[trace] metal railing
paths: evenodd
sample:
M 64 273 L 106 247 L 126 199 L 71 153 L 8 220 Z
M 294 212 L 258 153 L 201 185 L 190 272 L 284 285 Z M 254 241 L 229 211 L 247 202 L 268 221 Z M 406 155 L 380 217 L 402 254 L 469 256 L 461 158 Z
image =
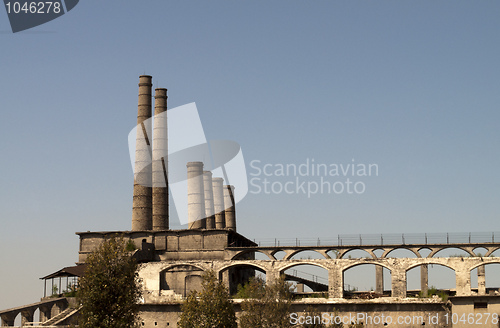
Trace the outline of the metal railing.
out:
M 310 273 L 294 269 L 290 269 L 290 270 L 286 272 L 289 276 L 294 276 L 292 277 L 300 278 L 328 286 L 328 278 L 320 276 Z M 359 289 L 358 288 L 354 286 L 347 283 L 344 283 L 344 290 L 347 291 L 356 291 Z
M 253 241 L 261 247 L 301 246 L 352 246 L 375 245 L 411 245 L 415 244 L 422 245 L 449 244 L 477 244 L 500 243 L 500 232 L 472 232 L 458 233 L 425 233 L 381 234 L 351 234 L 339 235 L 335 238 L 293 238 L 281 239 L 277 238 L 257 239 Z
M 321 284 L 328 285 L 328 278 L 326 278 L 310 273 L 294 269 L 289 270 L 291 271 L 286 272 L 288 275 L 310 281 Z

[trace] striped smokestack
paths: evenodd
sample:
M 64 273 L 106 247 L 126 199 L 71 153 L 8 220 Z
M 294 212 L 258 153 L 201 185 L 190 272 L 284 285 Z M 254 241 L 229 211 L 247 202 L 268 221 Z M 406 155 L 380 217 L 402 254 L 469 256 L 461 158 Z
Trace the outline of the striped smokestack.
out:
M 155 116 L 154 118 L 152 154 L 153 152 L 152 175 L 152 226 L 153 230 L 165 230 L 169 228 L 169 224 L 168 209 L 169 205 L 168 188 L 168 157 L 167 159 L 168 149 L 167 115 L 167 89 L 157 88 L 155 91 Z
M 215 219 L 215 229 L 221 229 L 225 228 L 225 214 L 223 186 L 223 178 L 212 178 L 213 192 L 214 207 Z
M 230 185 L 224 185 L 223 192 L 224 190 L 224 196 L 225 218 L 225 228 L 229 229 L 230 230 L 236 231 L 236 215 L 235 211 L 234 192 L 234 186 Z
M 205 202 L 204 193 L 203 170 L 203 162 L 187 162 L 187 176 L 188 198 L 188 229 L 198 229 L 205 228 Z
M 151 126 L 147 123 L 151 117 L 152 87 L 152 77 L 148 75 L 141 75 L 139 83 L 139 91 L 138 108 L 136 148 L 134 174 L 133 208 L 132 215 L 132 231 L 143 230 L 151 230 L 152 226 L 152 199 L 151 176 L 151 163 L 150 142 L 149 138 L 151 134 Z

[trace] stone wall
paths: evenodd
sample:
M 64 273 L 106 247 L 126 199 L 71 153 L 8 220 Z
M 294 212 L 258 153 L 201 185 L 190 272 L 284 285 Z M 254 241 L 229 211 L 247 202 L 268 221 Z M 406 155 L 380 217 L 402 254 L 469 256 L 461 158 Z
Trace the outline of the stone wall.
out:
M 122 231 L 100 232 L 80 232 L 76 234 L 80 236 L 79 259 L 79 263 L 85 262 L 87 255 L 98 248 L 104 239 L 116 236 L 132 240 L 139 250 L 143 240 L 154 245 L 155 249 L 155 261 L 182 260 L 225 260 L 231 254 L 226 254 L 225 249 L 230 246 L 241 246 L 248 247 L 255 246 L 254 243 L 236 232 L 224 229 L 214 229 L 210 230 L 200 229 L 186 229 L 184 230 L 144 231 Z
M 500 321 L 498 320 L 500 312 L 500 299 L 498 296 L 486 295 L 484 296 L 456 297 L 450 297 L 450 302 L 452 303 L 453 313 L 449 316 L 448 321 L 453 324 L 453 328 L 464 328 L 475 327 L 492 328 L 500 326 Z
M 292 305 L 290 319 L 292 323 L 307 319 L 307 310 L 312 307 L 319 311 L 322 320 L 330 322 L 343 319 L 345 324 L 350 321 L 362 323 L 364 328 L 383 327 L 385 322 L 390 327 L 413 328 L 422 327 L 424 322 L 426 327 L 452 327 L 445 322 L 446 314 L 450 315 L 449 310 L 442 301 L 429 299 L 425 300 L 416 300 L 396 301 L 392 299 L 376 300 L 332 302 L 327 299 L 305 299 L 299 301 L 295 301 Z M 181 302 L 166 304 L 145 304 L 141 306 L 141 317 L 144 327 L 177 327 L 177 322 L 180 318 Z M 238 318 L 241 314 L 241 300 L 234 300 L 234 306 Z

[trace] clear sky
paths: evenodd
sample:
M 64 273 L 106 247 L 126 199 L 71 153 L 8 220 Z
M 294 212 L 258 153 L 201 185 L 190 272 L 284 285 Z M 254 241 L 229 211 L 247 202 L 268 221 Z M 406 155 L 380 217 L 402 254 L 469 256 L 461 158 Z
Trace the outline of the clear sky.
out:
M 24 32 L 12 34 L 5 10 L 0 9 L 0 93 L 2 118 L 0 122 L 0 169 L 0 309 L 36 302 L 41 296 L 43 284 L 37 279 L 77 261 L 78 240 L 75 231 L 130 230 L 133 178 L 128 152 L 127 135 L 136 124 L 138 80 L 140 74 L 152 74 L 154 87 L 167 87 L 170 108 L 196 101 L 207 139 L 229 139 L 240 143 L 251 179 L 257 172 L 256 166 L 313 162 L 328 164 L 377 164 L 378 175 L 348 177 L 365 185 L 364 193 L 320 193 L 308 197 L 302 192 L 266 194 L 251 186 L 249 194 L 237 205 L 238 231 L 249 238 L 336 238 L 337 234 L 498 231 L 500 183 L 499 167 L 500 79 L 500 3 L 496 1 L 180 1 L 84 1 L 59 19 Z M 264 177 L 279 185 L 297 178 L 274 176 Z M 327 177 L 328 182 L 346 182 L 346 177 Z M 319 181 L 317 177 L 304 177 L 305 181 Z

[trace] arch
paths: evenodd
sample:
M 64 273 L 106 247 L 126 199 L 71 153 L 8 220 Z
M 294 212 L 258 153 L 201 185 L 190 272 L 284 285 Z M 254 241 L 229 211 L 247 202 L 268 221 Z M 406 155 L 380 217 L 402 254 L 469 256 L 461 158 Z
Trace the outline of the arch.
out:
M 448 252 L 455 249 L 456 250 L 461 251 L 465 253 L 467 253 L 462 256 L 459 255 L 461 254 L 451 254 L 447 256 L 442 256 L 445 257 L 459 257 L 474 256 L 474 254 L 470 251 L 462 247 L 458 246 L 452 246 L 448 247 L 444 247 L 436 249 L 431 252 L 428 257 L 436 258 L 435 257 L 438 253 L 443 252 Z M 437 256 L 437 257 L 441 257 L 439 256 Z
M 257 270 L 264 273 L 268 270 L 268 268 L 260 265 L 260 264 L 252 262 L 245 262 L 241 263 L 231 263 L 224 265 L 221 267 L 217 269 L 216 274 L 221 274 L 219 273 L 228 269 L 237 267 L 242 266 L 249 266 L 253 267 Z
M 285 258 L 287 254 L 284 250 L 278 249 L 274 250 L 270 253 L 276 260 L 281 260 Z
M 314 249 L 303 249 L 299 250 L 296 250 L 288 254 L 284 259 L 285 260 L 292 260 L 293 258 L 294 257 L 299 254 L 302 253 L 310 252 L 316 259 L 326 259 L 326 257 L 322 254 Z M 308 257 L 308 259 L 313 259 L 315 258 Z
M 407 297 L 412 296 L 422 296 L 427 294 L 426 290 L 428 286 L 427 279 L 425 277 L 425 286 L 422 286 L 422 275 L 427 273 L 427 271 L 424 273 L 422 268 L 427 268 L 427 264 L 422 264 L 422 265 L 414 267 L 410 269 L 406 270 L 406 287 Z
M 21 311 L 19 311 L 16 315 L 14 319 L 14 325 L 15 327 L 19 327 L 23 326 L 21 324 L 22 318 Z
M 471 269 L 472 270 L 478 267 L 483 265 L 485 266 L 489 264 L 499 264 L 500 262 L 500 258 L 494 258 L 493 260 L 489 261 L 486 263 L 479 263 L 472 266 Z
M 40 309 L 38 306 L 34 312 L 33 317 L 33 322 L 36 322 L 37 323 L 41 321 L 40 318 Z M 37 324 L 33 326 L 38 326 L 38 324 Z
M 340 257 L 338 258 L 344 259 L 346 258 L 345 256 L 349 254 L 351 252 L 359 254 L 355 257 L 352 257 L 352 255 L 349 255 L 347 258 L 351 259 L 364 258 L 370 258 L 368 259 L 376 258 L 374 254 L 370 254 L 370 252 L 364 249 L 360 248 L 352 248 L 345 250 L 339 254 Z M 361 254 L 367 253 L 363 257 Z
M 485 257 L 495 257 L 500 256 L 500 251 L 499 253 L 500 247 L 489 247 L 489 251 L 485 254 Z M 499 254 L 494 254 L 497 253 Z
M 340 251 L 337 249 L 325 249 L 325 253 L 332 259 L 338 259 L 340 254 Z
M 265 278 L 267 272 L 267 268 L 265 268 L 252 262 L 246 262 L 234 263 L 226 265 L 218 269 L 216 273 L 218 279 L 224 283 L 228 289 L 231 295 L 235 295 L 238 290 L 238 286 L 242 286 L 250 280 L 251 278 L 256 276 L 255 270 L 262 272 Z
M 478 294 L 488 294 L 492 293 L 497 294 L 500 286 L 500 261 L 498 262 L 495 261 L 483 264 L 484 268 L 481 279 L 479 275 L 479 267 L 482 265 L 475 266 L 471 271 L 471 289 L 476 286 Z M 480 285 L 482 285 L 482 291 L 481 290 Z M 473 287 L 473 280 L 475 285 Z M 475 277 L 473 276 L 475 272 Z M 482 284 L 480 282 L 482 279 Z
M 192 290 L 201 290 L 202 275 L 205 271 L 203 268 L 189 263 L 183 264 L 175 263 L 177 264 L 169 265 L 159 272 L 160 291 L 169 291 L 174 294 L 186 297 Z
M 451 290 L 456 288 L 456 270 L 450 265 L 436 261 L 426 261 L 426 263 L 421 263 L 413 264 L 407 268 L 406 273 L 408 278 L 408 271 L 417 272 L 413 269 L 421 268 L 420 274 L 427 274 L 423 283 L 425 286 L 421 285 L 421 292 L 423 292 L 413 296 L 419 296 L 424 297 L 439 294 L 444 295 L 445 291 L 449 290 L 445 293 L 450 293 Z M 422 266 L 426 267 L 426 270 L 422 271 Z
M 383 295 L 385 290 L 384 286 L 391 286 L 392 270 L 385 263 L 362 261 L 344 267 L 342 271 L 344 285 L 343 290 L 344 298 L 370 298 L 379 297 Z
M 329 270 L 329 268 L 322 263 L 326 261 L 323 261 L 319 262 L 307 261 L 302 261 L 298 262 L 294 262 L 287 264 L 280 268 L 280 273 L 284 272 L 284 271 L 289 269 L 295 266 L 302 265 L 310 265 L 319 267 L 326 270 Z
M 371 262 L 357 262 L 344 267 L 342 271 L 344 272 L 347 270 L 357 266 L 364 265 L 375 265 L 383 267 L 389 270 L 390 271 L 392 271 L 392 268 L 386 264 L 385 263 Z
M 256 258 L 257 253 L 260 254 L 264 255 L 266 260 L 276 260 L 276 258 L 270 254 L 268 254 L 262 251 L 255 249 L 248 249 L 250 250 L 246 250 L 239 252 L 230 259 L 233 260 L 252 260 L 256 259 L 261 260 L 261 259 Z M 253 254 L 253 258 L 240 258 L 242 257 L 249 254 Z
M 425 258 L 429 257 L 433 250 L 431 248 L 427 247 L 421 247 L 417 250 L 420 255 L 420 257 Z
M 473 252 L 475 256 L 480 257 L 482 257 L 489 253 L 489 249 L 485 247 L 476 247 L 472 249 L 472 253 Z
M 377 258 L 382 258 L 383 254 L 386 252 L 385 249 L 381 248 L 375 248 L 377 249 L 373 249 L 372 252 L 376 257 Z
M 297 292 L 302 293 L 306 292 L 321 293 L 327 293 L 329 284 L 328 281 L 328 269 L 317 263 L 305 263 L 301 262 L 299 263 L 295 263 L 286 266 L 279 271 L 280 275 L 285 275 L 285 279 L 308 287 L 310 290 L 297 287 Z M 322 295 L 327 298 L 327 294 Z M 296 267 L 302 267 L 299 269 Z
M 393 248 L 384 252 L 384 253 L 382 256 L 382 258 L 389 258 L 389 256 L 387 256 L 393 252 L 398 253 L 405 253 L 409 252 L 414 257 L 402 256 L 393 256 L 391 257 L 400 258 L 408 258 L 421 257 L 420 254 L 413 249 L 411 248 L 402 246 L 402 247 Z
M 408 266 L 406 271 L 422 265 L 437 265 L 445 267 L 454 271 L 456 271 L 455 268 L 449 265 L 442 263 L 438 261 L 432 261 L 433 258 L 430 258 L 430 261 L 426 261 L 425 263 L 420 263 L 412 264 L 409 266 Z
M 168 270 L 177 266 L 192 266 L 203 271 L 206 271 L 207 268 L 205 268 L 199 265 L 187 262 L 184 262 L 180 263 L 174 263 L 168 264 L 160 269 L 160 272 Z

